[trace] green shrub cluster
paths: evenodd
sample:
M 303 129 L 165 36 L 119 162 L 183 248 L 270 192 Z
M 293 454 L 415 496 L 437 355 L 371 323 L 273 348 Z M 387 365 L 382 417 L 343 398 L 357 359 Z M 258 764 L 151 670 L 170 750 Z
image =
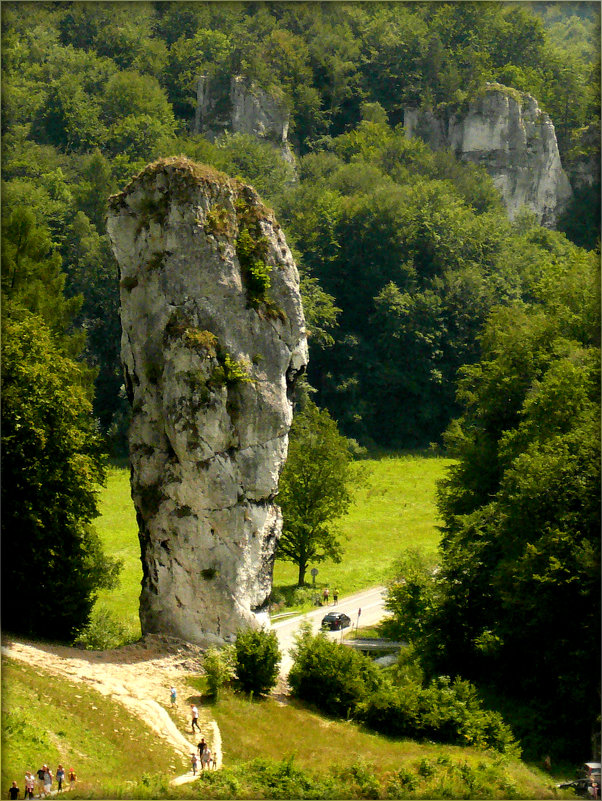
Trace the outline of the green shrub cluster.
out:
M 89 622 L 79 633 L 73 643 L 89 650 L 104 650 L 118 647 L 133 641 L 137 638 L 137 634 L 130 631 L 120 621 L 108 608 L 97 605 L 93 610 Z
M 235 644 L 236 673 L 239 684 L 244 691 L 256 695 L 265 694 L 275 686 L 278 675 L 278 670 L 281 660 L 281 653 L 279 649 L 277 637 L 274 631 L 248 629 L 238 632 Z
M 273 589 L 271 597 L 272 611 L 273 612 L 282 607 L 297 607 L 309 604 L 313 604 L 315 599 L 320 597 L 319 592 L 315 587 L 284 586 Z
M 457 678 L 452 681 L 449 677 L 440 676 L 425 687 L 412 681 L 400 686 L 388 685 L 378 693 L 368 697 L 357 706 L 356 717 L 374 730 L 384 734 L 461 745 L 471 745 L 482 748 L 492 748 L 503 753 L 519 754 L 519 749 L 509 727 L 498 712 L 484 709 L 475 687 L 465 680 Z
M 234 678 L 236 674 L 235 659 L 234 649 L 231 646 L 227 646 L 221 649 L 209 648 L 205 653 L 203 659 L 203 667 L 205 671 L 207 680 L 207 684 L 210 695 L 216 700 L 219 696 L 219 690 L 224 684 Z
M 228 766 L 217 772 L 207 770 L 199 776 L 201 797 L 208 799 L 341 799 L 480 798 L 498 798 L 509 799 L 525 797 L 504 762 L 505 757 L 481 761 L 475 766 L 444 752 L 435 758 L 408 762 L 395 771 L 383 771 L 373 764 L 359 758 L 351 764 L 341 767 L 333 764 L 328 771 L 309 771 L 296 765 L 293 755 L 277 762 L 270 759 L 257 759 Z
M 289 675 L 289 683 L 294 694 L 306 701 L 314 704 L 323 711 L 329 714 L 346 717 L 353 716 L 360 703 L 371 694 L 379 692 L 386 682 L 378 667 L 356 651 L 329 640 L 321 634 L 313 637 L 310 630 L 307 626 L 298 638 L 294 653 L 294 663 Z
M 236 241 L 236 253 L 240 264 L 250 303 L 254 305 L 265 301 L 271 286 L 271 267 L 264 262 L 267 251 L 267 238 L 260 236 L 253 236 L 247 227 L 243 227 Z
M 307 627 L 299 637 L 294 654 L 294 663 L 289 676 L 289 682 L 294 694 L 329 714 L 353 718 L 380 733 L 392 736 L 495 749 L 499 752 L 518 755 L 519 749 L 510 729 L 499 713 L 484 709 L 474 686 L 459 678 L 439 677 L 425 686 L 418 680 L 398 675 L 400 683 L 396 683 L 364 656 L 319 634 L 314 637 Z

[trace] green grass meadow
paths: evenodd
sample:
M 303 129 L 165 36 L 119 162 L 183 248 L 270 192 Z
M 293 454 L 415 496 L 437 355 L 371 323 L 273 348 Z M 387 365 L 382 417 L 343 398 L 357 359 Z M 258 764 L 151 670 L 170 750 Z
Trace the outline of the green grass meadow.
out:
M 435 494 L 436 482 L 445 475 L 446 468 L 453 463 L 450 459 L 419 454 L 407 454 L 360 461 L 364 475 L 348 514 L 340 520 L 339 527 L 344 537 L 344 555 L 341 563 L 326 562 L 318 565 L 317 585 L 336 587 L 345 595 L 382 582 L 390 576 L 393 565 L 401 551 L 410 547 L 417 547 L 432 555 L 436 552 L 439 536 Z M 133 632 L 139 632 L 138 603 L 142 575 L 136 518 L 130 495 L 129 468 L 114 466 L 109 471 L 106 487 L 101 490 L 99 507 L 101 514 L 95 524 L 108 553 L 123 559 L 124 565 L 118 589 L 100 593 L 98 603 L 108 608 Z M 274 570 L 274 587 L 296 585 L 297 567 L 291 563 L 277 561 Z

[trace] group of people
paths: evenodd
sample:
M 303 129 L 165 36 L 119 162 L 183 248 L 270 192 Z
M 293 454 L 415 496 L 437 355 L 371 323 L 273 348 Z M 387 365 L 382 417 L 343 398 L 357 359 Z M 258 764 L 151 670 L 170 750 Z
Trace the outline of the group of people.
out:
M 196 751 L 191 753 L 191 766 L 193 774 L 196 776 L 197 769 L 200 761 L 201 770 L 207 769 L 216 768 L 216 761 L 209 746 L 203 736 L 197 746 L 199 756 L 197 757 Z
M 54 776 L 48 765 L 44 764 L 35 774 L 28 770 L 25 772 L 23 796 L 24 799 L 42 798 L 51 794 L 54 780 L 56 778 L 58 792 L 63 791 L 66 775 L 66 771 L 60 763 Z M 9 797 L 11 800 L 18 799 L 21 791 L 16 781 L 12 781 L 12 785 L 9 789 Z M 72 789 L 77 779 L 74 769 L 70 767 L 68 776 L 69 786 Z
M 201 738 L 195 751 L 191 753 L 191 765 L 192 771 L 195 777 L 200 764 L 200 770 L 217 768 L 216 757 L 212 752 L 204 737 Z M 192 733 L 194 734 L 196 728 L 200 735 L 199 714 L 198 707 L 194 704 L 190 704 Z M 177 706 L 177 691 L 175 687 L 171 685 L 170 690 L 170 702 L 172 707 Z
M 323 604 L 328 605 L 330 596 L 330 591 L 328 587 L 325 587 L 322 594 L 323 600 Z M 339 590 L 335 588 L 332 595 L 333 599 L 333 605 L 336 605 L 338 602 Z

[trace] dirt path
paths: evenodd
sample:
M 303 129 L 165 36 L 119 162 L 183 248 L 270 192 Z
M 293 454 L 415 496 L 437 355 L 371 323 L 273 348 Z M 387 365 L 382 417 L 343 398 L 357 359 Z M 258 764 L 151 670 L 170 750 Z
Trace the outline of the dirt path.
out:
M 108 651 L 89 651 L 63 646 L 37 644 L 3 638 L 2 655 L 39 667 L 44 673 L 51 673 L 89 686 L 120 703 L 131 713 L 143 720 L 156 734 L 189 762 L 199 738 L 190 732 L 190 703 L 199 700 L 185 683 L 188 674 L 200 674 L 202 650 L 198 647 L 173 638 L 160 635 L 147 635 L 135 644 Z M 201 731 L 217 759 L 217 768 L 222 764 L 222 743 L 218 726 L 203 707 L 199 707 Z M 176 687 L 178 699 L 174 722 L 169 711 L 169 687 Z M 172 780 L 178 784 L 194 780 L 191 772 Z

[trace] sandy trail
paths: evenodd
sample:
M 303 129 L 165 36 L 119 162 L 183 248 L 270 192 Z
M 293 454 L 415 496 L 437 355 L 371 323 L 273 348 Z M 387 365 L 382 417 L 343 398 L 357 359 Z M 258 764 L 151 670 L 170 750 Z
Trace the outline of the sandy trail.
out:
M 37 644 L 3 638 L 2 655 L 39 667 L 41 671 L 66 678 L 74 682 L 90 686 L 121 704 L 132 714 L 140 718 L 160 738 L 170 745 L 189 762 L 191 752 L 195 751 L 199 736 L 190 732 L 190 704 L 197 698 L 185 683 L 186 675 L 202 673 L 201 661 L 202 653 L 200 648 L 175 638 L 159 635 L 146 635 L 139 642 L 108 651 L 86 651 L 72 647 Z M 222 743 L 218 726 L 203 707 L 199 707 L 199 719 L 202 733 L 210 746 L 220 768 L 222 760 Z M 178 703 L 174 714 L 177 720 L 176 724 L 167 710 L 169 703 L 169 689 L 172 685 L 177 689 Z M 191 772 L 172 780 L 178 784 L 195 779 Z

